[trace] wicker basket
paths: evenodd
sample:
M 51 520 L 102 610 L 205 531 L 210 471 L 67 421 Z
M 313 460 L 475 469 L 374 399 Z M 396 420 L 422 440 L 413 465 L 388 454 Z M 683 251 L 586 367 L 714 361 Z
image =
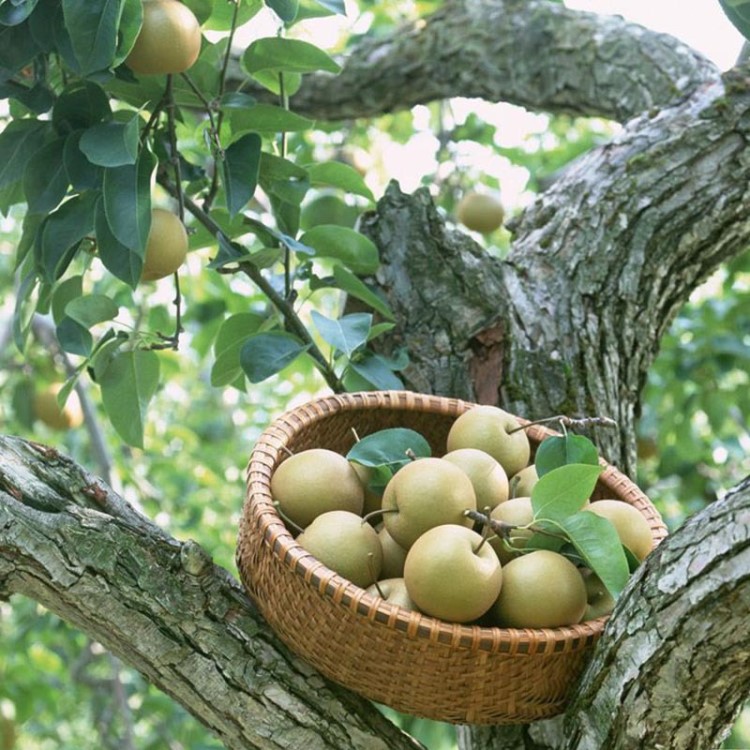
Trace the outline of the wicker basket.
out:
M 421 432 L 431 444 L 434 455 L 443 455 L 448 431 L 456 417 L 474 405 L 467 402 L 406 392 L 370 392 L 324 397 L 287 412 L 264 432 L 252 452 L 248 469 L 247 494 L 240 525 L 237 560 L 242 580 L 261 612 L 282 640 L 321 673 L 366 697 L 406 713 L 453 723 L 492 724 L 526 723 L 562 712 L 571 685 L 577 680 L 607 618 L 602 618 L 573 626 L 554 629 L 505 629 L 451 624 L 385 603 L 331 571 L 297 544 L 274 509 L 270 492 L 270 475 L 288 453 L 321 446 L 345 454 L 354 442 L 352 427 L 361 437 L 384 428 L 402 426 Z M 655 542 L 666 536 L 666 528 L 648 498 L 626 477 L 605 462 L 594 497 L 617 497 L 636 506 L 648 520 Z M 541 426 L 530 426 L 527 431 L 533 447 L 552 432 Z

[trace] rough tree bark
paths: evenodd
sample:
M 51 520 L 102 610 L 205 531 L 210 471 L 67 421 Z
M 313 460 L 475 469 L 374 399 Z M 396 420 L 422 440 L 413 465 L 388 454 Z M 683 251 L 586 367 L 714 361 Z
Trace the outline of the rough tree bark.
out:
M 373 116 L 457 95 L 511 103 L 546 112 L 602 116 L 622 122 L 655 106 L 671 103 L 695 90 L 716 72 L 712 64 L 683 43 L 621 19 L 569 10 L 546 0 L 447 0 L 441 9 L 389 36 L 362 40 L 344 59 L 342 72 L 334 77 L 326 73 L 309 77 L 290 103 L 294 110 L 312 118 L 335 121 Z M 260 87 L 248 87 L 245 77 L 237 76 L 230 82 L 263 99 L 269 95 Z
M 414 389 L 503 404 L 527 417 L 583 413 L 615 416 L 619 430 L 594 435 L 609 460 L 634 473 L 633 435 L 644 378 L 672 315 L 708 272 L 746 247 L 750 234 L 747 204 L 750 85 L 741 69 L 722 80 L 710 64 L 675 41 L 620 21 L 573 12 L 538 0 L 449 1 L 443 11 L 401 35 L 357 48 L 340 80 L 312 79 L 293 106 L 319 118 L 337 119 L 375 114 L 439 97 L 469 95 L 519 103 L 536 109 L 602 115 L 630 121 L 617 139 L 583 159 L 513 223 L 513 252 L 505 263 L 492 259 L 441 220 L 425 191 L 407 197 L 394 185 L 362 227 L 381 247 L 384 265 L 374 280 L 389 299 L 400 321 L 389 346 L 407 343 L 412 359 L 407 378 Z M 30 595 L 101 642 L 175 698 L 233 748 L 414 748 L 416 743 L 393 728 L 370 704 L 326 681 L 287 652 L 259 618 L 237 583 L 197 546 L 174 541 L 126 505 L 103 484 L 50 449 L 4 437 L 0 441 L 0 596 Z M 460 730 L 462 748 L 712 748 L 749 692 L 750 635 L 745 626 L 750 610 L 750 481 L 693 519 L 652 554 L 623 596 L 565 718 L 526 727 Z

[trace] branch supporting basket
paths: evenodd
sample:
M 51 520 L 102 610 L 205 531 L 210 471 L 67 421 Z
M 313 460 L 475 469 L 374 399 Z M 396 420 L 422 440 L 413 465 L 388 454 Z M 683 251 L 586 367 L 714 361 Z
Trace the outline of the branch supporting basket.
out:
M 387 427 L 408 427 L 425 435 L 435 456 L 444 455 L 447 434 L 455 418 L 475 404 L 453 399 L 389 391 L 329 396 L 311 401 L 282 415 L 262 434 L 252 453 L 247 472 L 247 493 L 240 524 L 237 563 L 244 586 L 278 636 L 294 651 L 327 677 L 366 697 L 406 713 L 447 722 L 481 724 L 525 723 L 559 714 L 604 626 L 606 618 L 558 629 L 506 629 L 452 624 L 387 604 L 334 573 L 299 546 L 275 510 L 270 490 L 270 476 L 287 454 L 319 446 L 345 454 L 354 443 L 353 427 L 360 438 Z M 658 543 L 667 531 L 652 503 L 628 478 L 603 461 L 605 467 L 593 496 L 620 499 L 635 506 L 646 518 Z M 552 431 L 535 424 L 527 430 L 533 448 Z

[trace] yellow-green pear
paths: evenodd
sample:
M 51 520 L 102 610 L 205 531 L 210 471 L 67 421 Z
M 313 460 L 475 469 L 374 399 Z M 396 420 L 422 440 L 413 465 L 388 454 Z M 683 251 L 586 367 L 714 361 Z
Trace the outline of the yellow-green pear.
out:
M 378 579 L 382 565 L 382 551 L 376 530 L 358 515 L 347 511 L 329 511 L 318 516 L 312 522 L 296 539 L 299 544 L 329 568 L 358 586 L 365 588 Z
M 519 472 L 528 465 L 530 457 L 530 444 L 525 431 L 514 416 L 498 407 L 483 405 L 473 407 L 459 416 L 451 426 L 447 439 L 447 448 L 449 452 L 462 448 L 474 448 L 487 452 L 500 463 L 509 477 Z
M 365 516 L 381 508 L 382 500 L 382 493 L 375 492 L 369 487 L 369 483 L 373 476 L 375 470 L 371 467 L 362 465 L 356 462 L 350 462 L 358 476 L 362 485 L 364 494 L 364 503 L 362 515 Z
M 475 620 L 488 611 L 497 598 L 503 584 L 503 574 L 500 563 L 492 547 L 486 543 L 481 535 L 463 526 L 452 524 L 436 526 L 422 534 L 409 549 L 404 570 L 404 577 L 409 595 L 423 613 L 451 622 L 463 623 Z
M 503 566 L 503 585 L 498 598 L 493 607 L 493 613 L 498 624 L 503 627 L 526 628 L 552 628 L 575 624 L 581 621 L 587 606 L 586 586 L 576 566 L 561 554 L 546 550 L 536 550 L 517 557 Z
M 366 591 L 373 596 L 377 596 L 382 598 L 389 603 L 411 611 L 418 611 L 417 607 L 409 595 L 403 577 L 396 577 L 381 580 L 368 587 Z
M 539 479 L 536 468 L 534 464 L 530 464 L 510 478 L 509 482 L 510 486 L 510 492 L 512 497 L 517 497 L 530 496 L 533 488 Z
M 585 621 L 595 619 L 610 614 L 614 608 L 616 601 L 598 576 L 588 569 L 581 570 L 587 594 L 587 606 L 582 620 Z
M 471 481 L 475 491 L 477 508 L 482 509 L 489 507 L 491 509 L 509 498 L 509 489 L 508 478 L 503 468 L 494 458 L 484 451 L 472 448 L 463 448 L 446 453 L 442 459 L 449 461 L 465 472 Z
M 392 538 L 384 524 L 378 531 L 378 534 L 383 552 L 383 562 L 380 574 L 383 579 L 402 578 L 407 551 Z
M 383 522 L 391 537 L 407 550 L 420 535 L 429 529 L 442 524 L 456 524 L 468 527 L 473 526 L 473 521 L 465 516 L 466 510 L 476 510 L 476 499 L 472 483 L 466 474 L 453 464 L 440 458 L 427 457 L 415 460 L 398 470 L 386 486 L 383 497 Z
M 328 449 L 313 448 L 299 452 L 285 459 L 276 469 L 271 478 L 271 495 L 279 505 L 280 513 L 298 527 L 305 528 L 320 514 L 333 510 L 343 510 L 358 514 L 362 513 L 364 498 L 362 486 L 355 470 L 345 457 Z

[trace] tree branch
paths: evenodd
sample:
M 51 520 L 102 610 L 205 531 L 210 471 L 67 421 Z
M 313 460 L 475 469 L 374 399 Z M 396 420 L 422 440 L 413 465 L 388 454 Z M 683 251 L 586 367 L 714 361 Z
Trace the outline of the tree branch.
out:
M 153 681 L 217 734 L 228 748 L 334 748 L 415 750 L 418 746 L 365 701 L 328 682 L 284 649 L 259 617 L 238 584 L 194 543 L 178 543 L 137 513 L 105 485 L 53 449 L 16 438 L 0 437 L 0 598 L 19 593 L 30 596 L 94 638 Z M 692 518 L 657 548 L 633 577 L 622 596 L 568 710 L 565 749 L 668 747 L 679 750 L 710 746 L 727 729 L 750 690 L 750 632 L 745 626 L 750 613 L 750 477 L 736 490 Z M 559 742 L 544 738 L 545 729 L 559 726 L 560 718 L 527 727 L 471 729 L 474 749 L 489 748 L 559 748 Z M 463 748 L 468 732 L 461 730 Z
M 451 97 L 478 97 L 490 102 L 509 102 L 534 110 L 611 118 L 622 122 L 647 110 L 680 100 L 718 73 L 712 63 L 676 39 L 613 16 L 604 16 L 572 10 L 545 0 L 448 0 L 442 9 L 386 37 L 374 37 L 361 41 L 345 59 L 340 75 L 318 74 L 307 78 L 303 87 L 291 100 L 292 110 L 309 117 L 333 121 L 377 115 Z M 262 89 L 247 88 L 247 80 L 236 71 L 230 84 L 264 98 Z
M 750 630 L 746 627 L 750 614 L 750 476 L 731 493 L 690 518 L 677 533 L 663 542 L 635 575 L 618 603 L 593 660 L 587 669 L 567 715 L 565 750 L 616 747 L 624 750 L 663 747 L 678 750 L 713 747 L 727 734 L 750 692 Z
M 700 90 L 689 100 L 655 115 L 632 120 L 617 139 L 583 157 L 510 226 L 515 236 L 507 262 L 501 263 L 483 253 L 474 243 L 445 228 L 425 189 L 406 197 L 392 184 L 375 211 L 364 217 L 360 228 L 378 244 L 384 264 L 375 279 L 399 318 L 392 342 L 407 343 L 413 360 L 405 374 L 414 389 L 489 403 L 499 403 L 530 420 L 555 414 L 604 416 L 616 419 L 619 431 L 592 430 L 605 456 L 632 477 L 635 472 L 635 425 L 647 372 L 671 319 L 695 287 L 723 262 L 744 252 L 750 239 L 750 205 L 745 198 L 749 178 L 750 82 L 740 70 Z
M 170 537 L 128 505 L 106 485 L 52 449 L 17 438 L 0 436 L 0 599 L 16 594 L 29 596 L 104 645 L 126 663 L 134 667 L 211 729 L 230 750 L 298 748 L 303 746 L 312 750 L 416 749 L 420 746 L 383 717 L 369 702 L 327 681 L 288 652 L 258 615 L 239 584 L 227 572 L 212 563 L 208 554 L 194 542 L 181 543 Z

